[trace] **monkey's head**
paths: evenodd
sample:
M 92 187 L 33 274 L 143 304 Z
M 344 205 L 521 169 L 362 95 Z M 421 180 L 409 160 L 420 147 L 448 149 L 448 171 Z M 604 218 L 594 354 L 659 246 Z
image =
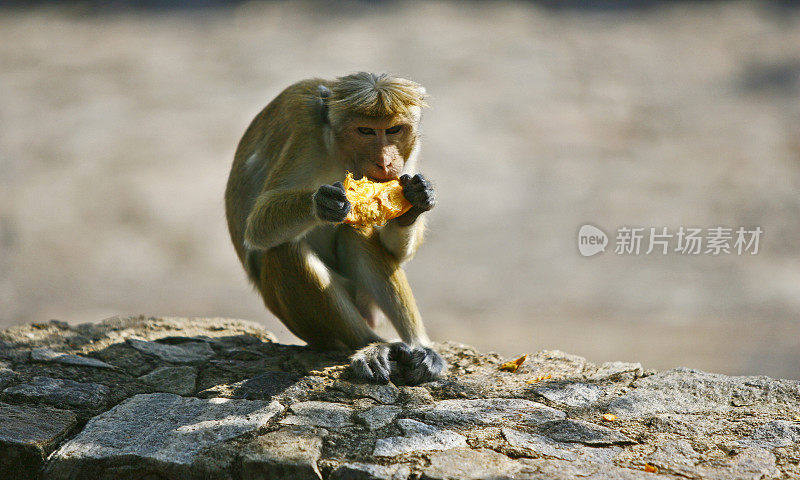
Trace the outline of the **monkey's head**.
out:
M 383 181 L 398 177 L 415 148 L 419 133 L 418 127 L 426 93 L 422 86 L 412 81 L 383 74 L 374 74 L 361 72 L 339 78 L 330 83 L 330 88 L 321 85 L 319 91 L 323 106 L 323 114 L 330 125 L 334 147 L 342 164 L 357 177 L 365 176 L 378 181 Z

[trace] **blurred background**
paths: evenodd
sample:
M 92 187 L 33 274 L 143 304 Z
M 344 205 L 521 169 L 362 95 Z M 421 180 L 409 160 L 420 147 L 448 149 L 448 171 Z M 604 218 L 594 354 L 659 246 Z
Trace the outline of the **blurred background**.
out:
M 459 341 L 512 356 L 543 349 L 561 349 L 596 361 L 638 361 L 651 368 L 686 366 L 725 373 L 800 378 L 800 10 L 788 2 L 568 2 L 235 2 L 146 1 L 5 3 L 0 9 L 0 327 L 55 318 L 72 322 L 98 321 L 115 314 L 233 317 L 261 321 L 284 342 L 299 342 L 270 315 L 247 282 L 229 241 L 223 210 L 224 187 L 237 142 L 254 115 L 288 84 L 312 76 L 332 77 L 361 70 L 396 73 L 424 84 L 431 96 L 424 118 L 423 172 L 435 183 L 440 204 L 431 213 L 428 241 L 406 268 L 432 339 Z M 615 255 L 614 230 L 623 225 L 662 227 L 760 226 L 764 230 L 757 255 Z M 576 235 L 583 223 L 597 225 L 613 237 L 607 252 L 586 259 L 577 252 Z

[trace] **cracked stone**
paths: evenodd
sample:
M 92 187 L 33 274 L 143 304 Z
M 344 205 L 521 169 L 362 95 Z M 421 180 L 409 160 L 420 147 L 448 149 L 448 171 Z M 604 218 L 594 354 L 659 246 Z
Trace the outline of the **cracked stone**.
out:
M 36 376 L 29 382 L 6 388 L 3 392 L 10 397 L 22 401 L 38 401 L 58 407 L 66 405 L 79 408 L 94 409 L 103 408 L 111 391 L 107 386 L 93 383 L 83 383 L 65 379 L 57 379 L 48 377 Z
M 378 405 L 367 410 L 357 413 L 355 418 L 357 422 L 365 426 L 370 430 L 376 430 L 385 426 L 392 422 L 402 410 L 401 407 L 389 405 Z
M 42 406 L 22 406 L 0 403 L 0 478 L 35 478 L 44 461 L 66 434 L 75 426 L 77 421 L 76 416 L 73 412 Z
M 537 427 L 538 432 L 556 441 L 570 443 L 582 443 L 588 445 L 594 445 L 601 446 L 619 444 L 631 444 L 636 442 L 619 432 L 602 426 L 579 420 L 564 419 L 548 422 Z
M 411 474 L 411 468 L 406 465 L 394 465 L 386 466 L 352 462 L 354 463 L 345 463 L 336 468 L 330 476 L 330 480 L 407 480 Z
M 400 394 L 398 387 L 391 383 L 383 385 L 379 384 L 367 384 L 363 383 L 357 384 L 341 381 L 337 381 L 333 386 L 334 389 L 342 391 L 351 397 L 362 397 L 371 398 L 376 401 L 383 404 L 392 404 L 396 402 Z
M 146 354 L 152 355 L 166 362 L 181 364 L 198 364 L 203 363 L 212 358 L 215 354 L 207 342 L 186 342 L 174 345 L 170 344 L 165 344 L 137 339 L 130 338 L 126 340 L 129 345 L 139 351 Z
M 760 426 L 749 436 L 738 441 L 739 445 L 746 446 L 758 447 L 770 449 L 787 446 L 800 443 L 800 422 L 793 422 L 782 420 L 775 420 Z
M 265 372 L 249 379 L 229 385 L 234 397 L 235 398 L 269 400 L 274 396 L 284 391 L 296 383 L 300 378 L 293 373 L 281 372 Z
M 576 382 L 569 383 L 557 382 L 547 384 L 537 387 L 533 391 L 537 394 L 558 405 L 564 405 L 570 407 L 586 407 L 596 402 L 603 394 L 604 390 L 596 385 Z
M 627 383 L 642 375 L 643 369 L 641 363 L 631 363 L 615 361 L 603 363 L 597 370 L 588 377 L 589 380 L 596 381 L 611 381 Z
M 716 459 L 705 463 L 698 468 L 699 478 L 711 480 L 758 480 L 777 477 L 781 474 L 776 467 L 775 456 L 766 449 L 751 447 L 743 450 L 731 458 Z
M 424 469 L 421 478 L 425 480 L 477 480 L 511 478 L 523 466 L 503 455 L 492 450 L 484 449 L 475 450 L 464 448 L 460 448 L 434 453 L 430 458 L 430 465 Z
M 645 460 L 649 463 L 661 469 L 667 470 L 691 478 L 698 477 L 699 473 L 695 465 L 702 460 L 701 454 L 697 453 L 688 441 L 681 439 L 665 441 L 650 455 Z
M 11 384 L 17 378 L 17 374 L 13 370 L 6 368 L 0 368 L 0 390 Z
M 373 454 L 377 456 L 389 457 L 414 452 L 442 450 L 466 446 L 466 437 L 452 431 L 436 427 L 411 419 L 399 419 L 397 423 L 404 435 L 395 437 L 382 438 L 377 440 Z
M 294 414 L 282 420 L 280 423 L 286 425 L 296 425 L 315 426 L 327 428 L 339 428 L 353 425 L 351 419 L 353 411 L 351 407 L 341 404 L 329 402 L 317 401 L 308 401 L 294 404 L 290 408 Z
M 503 437 L 514 447 L 525 449 L 540 455 L 557 458 L 565 460 L 574 460 L 578 458 L 578 454 L 569 448 L 569 444 L 557 442 L 545 436 L 531 434 L 508 428 L 502 428 Z
M 197 374 L 196 368 L 189 366 L 166 366 L 158 368 L 149 374 L 139 377 L 140 380 L 161 392 L 177 394 L 178 395 L 189 395 L 194 391 Z
M 322 450 L 322 439 L 312 431 L 295 427 L 289 427 L 257 437 L 254 441 L 250 442 L 242 455 L 241 472 L 241 478 L 261 478 L 322 479 L 321 474 L 317 466 Z
M 102 476 L 104 472 L 112 472 L 124 467 L 127 475 L 138 478 L 153 471 L 170 472 L 170 477 L 175 478 L 192 473 L 193 463 L 201 451 L 259 428 L 284 409 L 278 402 L 219 399 L 200 399 L 164 393 L 136 395 L 106 412 L 91 419 L 80 433 L 54 453 L 46 465 L 45 478 L 54 480 Z
M 536 425 L 546 422 L 566 418 L 565 413 L 537 402 L 520 399 L 488 398 L 490 399 L 446 400 L 438 402 L 432 406 L 420 409 L 412 412 L 427 421 L 444 426 L 475 425 L 488 425 L 495 426 L 500 422 L 518 423 L 528 425 Z
M 97 368 L 114 369 L 115 367 L 103 361 L 93 358 L 58 352 L 45 348 L 39 348 L 31 350 L 31 360 L 37 362 L 50 362 L 59 363 L 67 365 L 92 367 Z
M 624 418 L 648 417 L 663 413 L 719 413 L 731 410 L 735 404 L 746 405 L 756 403 L 796 403 L 800 398 L 800 387 L 796 381 L 786 380 L 777 380 L 766 377 L 732 377 L 683 368 L 658 373 L 635 381 L 633 390 L 621 397 L 610 401 L 609 412 Z

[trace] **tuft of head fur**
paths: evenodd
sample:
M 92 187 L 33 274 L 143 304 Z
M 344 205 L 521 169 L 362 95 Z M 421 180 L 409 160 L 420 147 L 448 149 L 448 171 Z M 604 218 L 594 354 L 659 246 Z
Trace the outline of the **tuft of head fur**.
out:
M 412 113 L 415 108 L 428 106 L 425 102 L 426 93 L 425 88 L 413 81 L 385 74 L 376 74 L 363 72 L 353 74 L 337 78 L 331 85 L 331 93 L 328 105 L 331 110 L 347 110 L 352 113 L 373 117 L 387 117 L 395 115 L 406 115 Z

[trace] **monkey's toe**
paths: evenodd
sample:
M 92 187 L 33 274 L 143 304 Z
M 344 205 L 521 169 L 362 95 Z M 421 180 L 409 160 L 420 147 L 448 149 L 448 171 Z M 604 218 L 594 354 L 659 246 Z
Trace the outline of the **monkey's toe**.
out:
M 391 366 L 389 358 L 390 354 L 390 347 L 386 344 L 372 344 L 356 352 L 351 358 L 351 368 L 356 378 L 366 381 L 384 384 L 388 383 L 391 370 Z
M 412 385 L 416 385 L 434 380 L 442 376 L 446 372 L 447 365 L 440 355 L 432 349 L 427 347 L 418 347 L 413 350 L 410 361 L 404 367 L 404 378 L 407 384 Z

